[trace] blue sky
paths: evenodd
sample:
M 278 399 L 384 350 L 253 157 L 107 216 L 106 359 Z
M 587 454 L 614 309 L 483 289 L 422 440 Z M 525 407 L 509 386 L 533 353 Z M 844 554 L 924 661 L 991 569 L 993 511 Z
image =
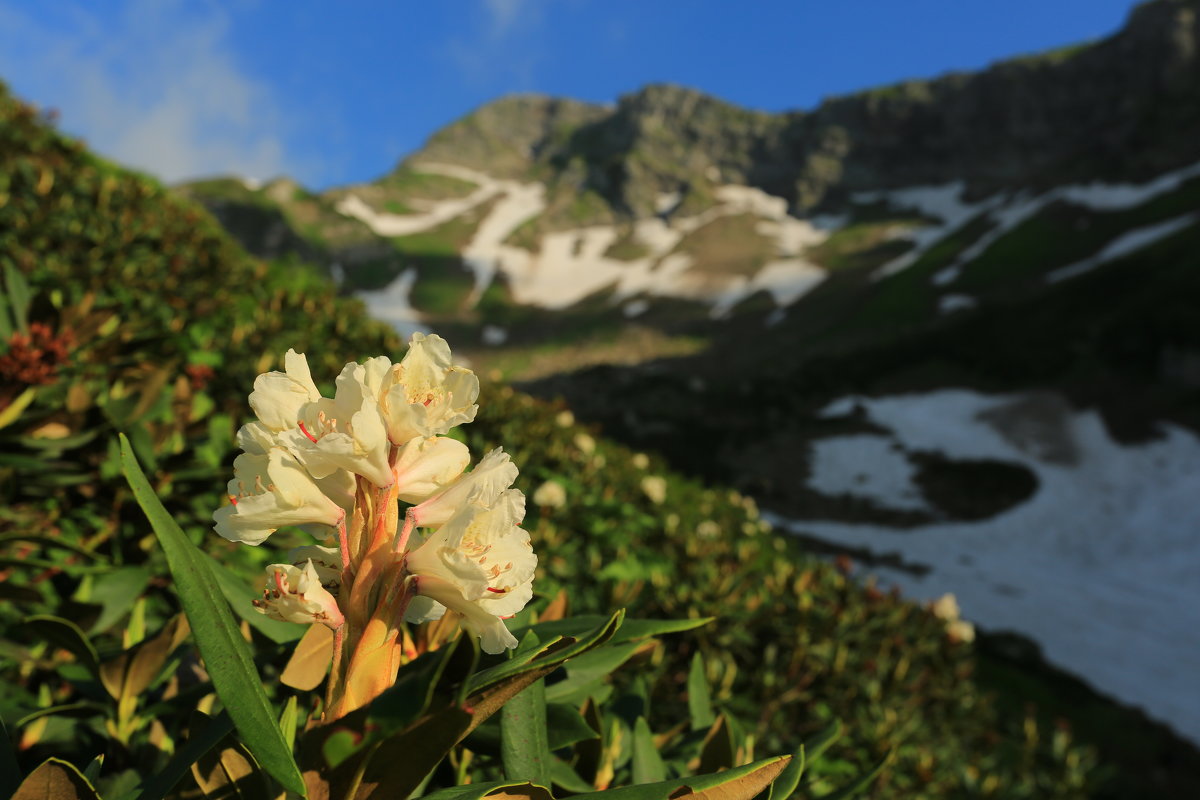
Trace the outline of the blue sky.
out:
M 605 103 L 650 82 L 682 83 L 748 107 L 774 111 L 812 107 L 828 96 L 911 78 L 978 68 L 1000 59 L 1109 35 L 1120 27 L 1134 0 L 638 0 L 439 0 L 435 2 L 278 0 L 102 0 L 41 3 L 0 0 L 0 77 L 25 99 L 60 111 L 62 129 L 83 137 L 99 152 L 169 180 L 231 172 L 262 178 L 286 173 L 315 188 L 372 179 L 384 173 L 439 127 L 505 92 L 539 92 Z

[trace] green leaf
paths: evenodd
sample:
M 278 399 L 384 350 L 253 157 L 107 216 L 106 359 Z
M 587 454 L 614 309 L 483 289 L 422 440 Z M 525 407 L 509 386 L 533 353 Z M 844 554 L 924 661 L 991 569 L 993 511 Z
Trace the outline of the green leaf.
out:
M 121 434 L 123 471 L 139 504 L 146 514 L 163 549 L 182 604 L 192 628 L 199 649 L 218 695 L 227 709 L 244 742 L 259 764 L 288 790 L 304 795 L 305 787 L 290 748 L 285 741 L 254 665 L 248 646 L 240 633 L 205 555 L 195 547 L 162 506 L 138 464 L 128 440 Z
M 806 749 L 804 745 L 801 745 L 787 766 L 771 786 L 771 792 L 767 800 L 787 800 L 795 792 L 806 769 L 807 765 Z
M 138 796 L 138 800 L 162 800 L 190 770 L 192 764 L 196 762 L 234 730 L 234 723 L 226 710 L 210 720 L 203 730 L 190 736 L 184 746 L 177 751 L 161 772 L 144 783 Z
M 283 644 L 299 640 L 307 630 L 306 626 L 272 619 L 254 609 L 252 601 L 257 597 L 245 580 L 239 577 L 214 557 L 201 553 L 207 559 L 221 592 L 235 612 L 252 627 L 277 644 Z
M 470 693 L 479 692 L 492 685 L 529 671 L 537 670 L 566 661 L 611 640 L 622 627 L 625 614 L 623 608 L 607 619 L 600 617 L 591 617 L 601 623 L 574 641 L 566 640 L 552 640 L 536 649 L 528 651 L 526 659 L 515 657 L 498 665 L 472 675 L 470 682 Z
M 839 720 L 834 720 L 829 726 L 803 743 L 807 762 L 811 764 L 818 760 L 823 753 L 842 736 L 844 730 L 842 724 Z
M 96 650 L 84 632 L 73 621 L 49 615 L 32 615 L 26 619 L 25 625 L 31 629 L 38 639 L 47 641 L 70 652 L 95 676 L 99 677 L 99 658 Z
M 118 569 L 95 579 L 88 602 L 99 603 L 102 607 L 100 615 L 90 629 L 91 634 L 102 633 L 110 628 L 129 612 L 137 598 L 144 592 L 151 578 L 150 571 L 142 567 L 132 566 Z
M 666 766 L 657 750 L 652 733 L 645 718 L 640 715 L 634 725 L 632 745 L 632 776 L 635 783 L 641 784 L 664 781 L 667 776 Z
M 716 717 L 712 704 L 710 691 L 701 654 L 697 652 L 693 657 L 689 673 L 687 685 L 687 696 L 691 730 L 703 730 L 711 727 Z
M 572 660 L 566 665 L 567 677 L 547 688 L 547 699 L 551 702 L 581 702 L 604 681 L 607 676 L 620 667 L 640 649 L 644 646 L 644 642 L 628 642 L 618 645 L 610 644 Z
M 0 428 L 4 428 L 16 421 L 33 400 L 36 394 L 36 387 L 29 387 L 21 394 L 0 411 Z M 21 457 L 17 455 L 15 465 L 20 466 Z M 37 462 L 41 459 L 32 459 Z
M 10 262 L 5 264 L 4 286 L 12 319 L 16 330 L 22 333 L 28 333 L 28 309 L 33 296 L 28 283 L 21 272 Z
M 100 777 L 105 758 L 103 754 L 99 754 L 93 758 L 83 772 L 85 779 L 94 784 Z
M 283 734 L 285 741 L 290 745 L 294 744 L 298 718 L 298 712 L 297 697 L 293 695 L 289 697 L 280 718 L 280 728 Z
M 626 620 L 611 641 L 616 644 L 644 639 L 665 634 L 685 631 L 704 626 L 715 619 L 715 617 L 677 620 Z M 579 615 L 529 626 L 544 642 L 553 636 L 575 637 L 594 629 L 606 621 L 602 615 Z M 523 635 L 524 630 L 518 629 L 513 631 L 519 640 Z
M 556 703 L 547 703 L 547 716 L 548 745 L 552 751 L 567 747 L 581 741 L 599 738 L 600 734 L 591 728 L 583 718 L 578 709 L 571 705 Z
M 791 759 L 787 755 L 763 760 L 715 774 L 673 779 L 666 781 L 574 795 L 572 800 L 680 800 L 687 797 L 696 800 L 752 800 L 780 774 Z
M 548 743 L 546 705 L 546 689 L 544 679 L 539 679 L 505 703 L 501 710 L 501 753 L 505 776 L 514 779 L 527 779 L 542 786 L 550 785 L 549 766 L 551 756 Z M 529 631 L 521 642 L 522 646 L 532 646 L 537 644 L 537 635 Z
M 21 773 L 16 759 L 15 752 L 2 719 L 0 717 L 0 797 L 9 797 L 17 790 L 21 777 Z
M 893 756 L 890 751 L 877 765 L 868 772 L 830 794 L 824 795 L 818 800 L 845 800 L 858 794 L 870 786 L 876 779 Z
M 15 727 L 20 728 L 42 717 L 51 716 L 86 717 L 104 713 L 110 709 L 105 705 L 92 701 L 87 700 L 41 708 L 22 717 L 15 722 Z
M 586 793 L 594 791 L 594 787 L 586 781 L 569 765 L 561 759 L 553 757 L 550 767 L 550 774 L 553 785 L 560 787 L 570 793 Z
M 12 796 L 10 800 L 100 800 L 100 796 L 92 785 L 76 767 L 70 763 L 56 758 L 50 758 L 37 767 L 20 785 Z
M 514 798 L 528 798 L 528 800 L 553 800 L 550 793 L 545 787 L 526 782 L 502 781 L 462 786 L 439 790 L 422 796 L 422 800 L 479 800 L 493 794 Z

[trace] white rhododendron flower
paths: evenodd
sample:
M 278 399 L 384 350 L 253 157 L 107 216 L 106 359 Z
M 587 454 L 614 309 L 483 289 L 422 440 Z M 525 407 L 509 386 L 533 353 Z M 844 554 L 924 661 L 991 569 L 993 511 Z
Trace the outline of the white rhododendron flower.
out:
M 439 617 L 446 607 L 462 615 L 466 627 L 480 637 L 482 650 L 489 653 L 499 653 L 518 644 L 502 620 L 520 611 L 532 598 L 532 584 L 537 558 L 532 549 L 528 533 L 518 526 L 524 514 L 524 498 L 517 489 L 504 491 L 491 505 L 478 502 L 478 497 L 472 498 L 445 524 L 407 554 L 407 568 L 415 582 L 417 594 L 433 602 L 411 605 L 406 618 L 413 623 Z
M 285 564 L 275 564 L 268 567 L 268 578 L 262 599 L 254 601 L 255 608 L 269 617 L 282 621 L 306 624 L 321 623 L 333 629 L 339 628 L 344 622 L 344 617 L 333 595 L 323 587 L 312 561 L 308 561 L 301 567 Z
M 336 380 L 337 389 L 334 399 L 321 398 L 298 408 L 298 418 L 292 429 L 279 434 L 278 439 L 291 449 L 315 478 L 325 478 L 341 468 L 363 476 L 379 487 L 388 486 L 394 481 L 388 460 L 390 446 L 377 400 L 367 392 L 364 365 L 349 363 Z
M 456 440 L 445 437 L 419 438 L 411 440 L 399 449 L 394 469 L 397 482 L 397 494 L 400 500 L 409 503 L 418 503 L 443 490 L 463 473 L 470 462 L 470 454 L 466 445 Z
M 336 525 L 345 517 L 345 510 L 327 496 L 293 456 L 283 448 L 273 447 L 265 454 L 241 454 L 234 461 L 235 477 L 227 484 L 231 504 L 218 509 L 214 516 L 216 532 L 228 540 L 258 545 L 277 529 L 283 526 L 309 524 Z
M 398 666 L 415 656 L 402 623 L 436 620 L 450 608 L 488 653 L 499 653 L 518 644 L 503 622 L 530 602 L 537 559 L 521 523 L 525 514 L 525 495 L 511 487 L 519 471 L 502 449 L 492 450 L 473 467 L 468 446 L 443 434 L 476 416 L 479 381 L 471 371 L 452 363 L 449 345 L 437 335 L 414 334 L 405 358 L 396 365 L 385 355 L 346 365 L 338 376 L 333 398 L 320 396 L 303 354 L 288 350 L 283 370 L 257 376 L 249 402 L 257 418 L 236 433 L 242 452 L 235 461 L 229 504 L 213 513 L 216 532 L 228 539 L 258 546 L 279 527 L 297 525 L 324 542 L 290 549 L 284 563 L 269 566 L 267 587 L 255 607 L 272 618 L 302 624 L 320 623 L 332 628 L 334 665 L 326 689 L 324 719 L 335 720 L 367 704 L 394 683 Z M 542 506 L 559 506 L 567 502 L 563 486 L 549 481 L 534 496 Z
M 518 475 L 518 469 L 511 461 L 510 456 L 498 448 L 489 453 L 469 472 L 460 477 L 443 491 L 409 510 L 409 514 L 418 526 L 435 528 L 443 524 L 470 499 L 485 505 L 490 505 L 511 485 Z
M 471 370 L 452 364 L 450 347 L 440 336 L 414 333 L 408 352 L 399 364 L 392 366 L 381 379 L 379 399 L 386 419 L 389 439 L 396 444 L 404 444 L 413 438 L 444 434 L 457 425 L 472 422 L 479 407 L 475 404 L 479 391 L 479 380 Z
M 254 389 L 249 398 L 250 405 L 263 425 L 271 431 L 283 431 L 295 426 L 300 408 L 307 403 L 317 401 L 321 396 L 312 379 L 305 355 L 289 349 L 285 357 L 285 372 L 274 371 L 259 375 L 255 381 Z

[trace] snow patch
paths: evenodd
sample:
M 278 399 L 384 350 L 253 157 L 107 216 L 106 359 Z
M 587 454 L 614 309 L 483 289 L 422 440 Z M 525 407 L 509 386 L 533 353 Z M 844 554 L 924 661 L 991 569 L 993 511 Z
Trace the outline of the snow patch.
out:
M 1200 214 L 1192 213 L 1155 224 L 1140 227 L 1127 232 L 1112 241 L 1098 253 L 1067 266 L 1054 270 L 1046 275 L 1047 282 L 1055 283 L 1072 278 L 1090 271 L 1103 264 L 1137 251 L 1188 227 L 1200 221 Z
M 505 329 L 494 325 L 484 325 L 481 331 L 481 339 L 484 344 L 490 346 L 498 346 L 504 344 L 508 337 L 508 333 Z
M 928 511 L 929 507 L 914 483 L 915 469 L 891 437 L 875 434 L 862 434 L 821 439 L 812 444 L 809 487 L 824 494 L 835 495 L 848 494 L 863 497 L 884 508 Z
M 643 314 L 650 309 L 650 303 L 646 300 L 642 298 L 638 298 L 630 301 L 623 308 L 623 313 L 626 318 L 634 318 Z
M 405 338 L 416 332 L 429 333 L 429 328 L 422 324 L 420 314 L 411 306 L 410 293 L 418 275 L 416 267 L 410 267 L 383 289 L 374 291 L 361 291 L 357 294 L 365 303 L 371 315 L 377 319 L 390 325 Z
M 990 459 L 1019 464 L 1036 474 L 1040 489 L 1026 502 L 984 521 L 935 523 L 905 529 L 902 534 L 884 525 L 774 519 L 781 526 L 847 546 L 898 552 L 906 562 L 928 565 L 932 571 L 921 577 L 880 566 L 877 571 L 917 597 L 931 599 L 950 591 L 958 597 L 965 615 L 988 629 L 1017 631 L 1039 641 L 1048 660 L 1083 677 L 1099 690 L 1138 706 L 1200 743 L 1200 694 L 1194 690 L 1200 655 L 1195 636 L 1200 627 L 1200 582 L 1194 577 L 1200 560 L 1200 509 L 1195 502 L 1196 485 L 1200 485 L 1200 437 L 1175 425 L 1162 425 L 1159 439 L 1128 447 L 1112 440 L 1097 412 L 1076 412 L 1060 402 L 1057 411 L 1030 422 L 1036 395 L 985 395 L 961 389 L 877 398 L 841 398 L 821 413 L 835 416 L 863 409 L 870 420 L 890 431 L 889 438 L 908 451 L 936 451 L 955 459 Z M 888 505 L 905 500 L 914 489 L 881 443 L 857 435 L 816 442 L 814 483 L 827 493 L 856 492 Z M 1053 458 L 1027 436 L 1039 426 L 1056 447 L 1069 444 L 1070 458 Z
M 971 309 L 977 305 L 977 300 L 973 297 L 963 294 L 948 294 L 939 298 L 938 308 L 940 313 L 945 314 L 951 313 L 955 311 Z
M 1036 196 L 1024 191 L 1013 194 L 997 194 L 976 203 L 968 203 L 960 200 L 964 185 L 961 181 L 942 185 L 912 187 L 894 190 L 855 193 L 852 199 L 861 203 L 884 202 L 894 209 L 913 209 L 942 221 L 938 224 L 914 230 L 910 236 L 915 246 L 909 251 L 879 267 L 872 277 L 877 280 L 899 272 L 915 263 L 933 244 L 979 213 L 986 213 L 993 224 L 982 236 L 960 253 L 953 263 L 936 274 L 933 279 L 934 285 L 947 285 L 958 278 L 963 266 L 978 257 L 998 239 L 1051 203 L 1060 200 L 1095 211 L 1112 212 L 1136 207 L 1160 195 L 1178 189 L 1185 181 L 1200 176 L 1200 163 L 1158 176 L 1144 183 L 1105 184 L 1096 182 L 1058 187 Z

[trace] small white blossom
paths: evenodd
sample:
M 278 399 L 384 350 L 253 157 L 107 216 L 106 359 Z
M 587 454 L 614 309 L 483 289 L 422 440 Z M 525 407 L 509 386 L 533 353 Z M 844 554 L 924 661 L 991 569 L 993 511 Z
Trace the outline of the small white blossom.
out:
M 655 504 L 661 504 L 665 501 L 667 493 L 667 482 L 662 476 L 644 476 L 640 483 L 641 488 L 644 494 Z
M 947 635 L 958 642 L 970 643 L 975 640 L 976 633 L 974 625 L 969 621 L 958 619 L 947 624 L 946 629 Z
M 937 617 L 948 622 L 952 622 L 960 618 L 960 609 L 954 594 L 950 593 L 944 594 L 931 604 L 930 608 L 933 614 Z
M 557 481 L 546 481 L 535 490 L 532 496 L 533 501 L 537 506 L 547 508 L 561 508 L 567 503 L 567 497 L 564 488 Z
M 501 620 L 520 611 L 532 597 L 532 582 L 537 562 L 527 532 L 518 526 L 524 514 L 524 499 L 519 491 L 511 489 L 504 492 L 490 505 L 480 503 L 476 495 L 444 525 L 407 554 L 407 568 L 414 577 L 417 594 L 427 600 L 411 604 L 405 618 L 414 623 L 440 617 L 445 607 L 461 614 L 467 628 L 479 637 L 484 652 L 497 653 L 518 644 Z
M 334 597 L 322 585 L 312 561 L 308 561 L 301 567 L 285 564 L 275 564 L 268 567 L 268 578 L 262 599 L 254 601 L 255 608 L 273 619 L 303 624 L 322 623 L 335 630 L 344 623 L 344 617 Z
M 346 512 L 325 494 L 295 458 L 283 448 L 273 447 L 265 454 L 241 454 L 234 461 L 235 477 L 227 484 L 231 504 L 214 512 L 215 530 L 224 538 L 257 546 L 281 526 L 310 524 L 337 525 Z

